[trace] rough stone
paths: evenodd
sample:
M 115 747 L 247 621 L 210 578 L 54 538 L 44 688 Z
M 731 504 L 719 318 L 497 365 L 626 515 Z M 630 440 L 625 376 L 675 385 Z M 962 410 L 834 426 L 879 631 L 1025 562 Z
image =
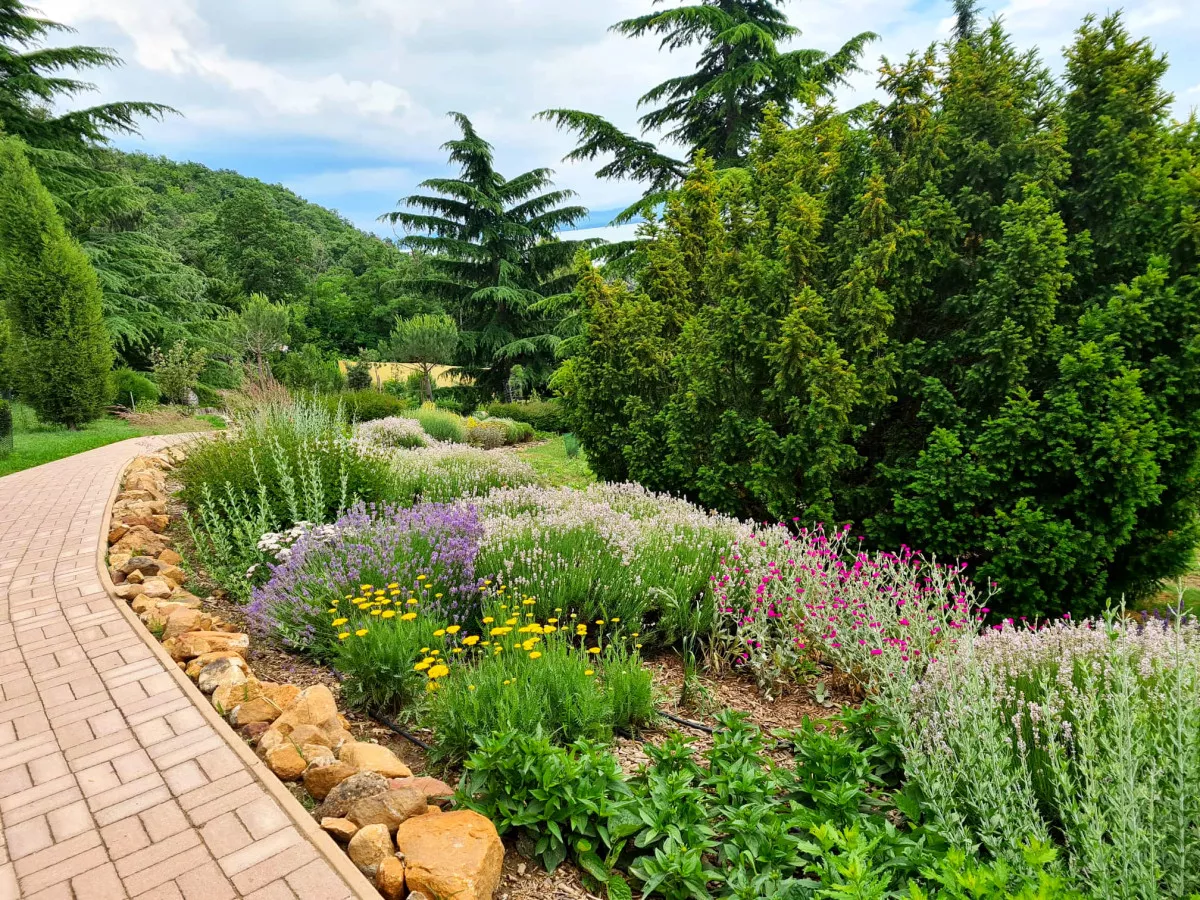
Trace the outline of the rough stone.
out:
M 176 605 L 168 603 L 161 603 L 156 609 L 160 611 L 165 611 L 167 606 L 174 606 L 167 619 L 163 638 L 172 638 L 191 631 L 219 631 L 220 620 L 198 609 L 192 609 L 185 605 Z
M 394 847 L 391 835 L 385 825 L 371 825 L 359 829 L 351 839 L 348 846 L 348 852 L 351 860 L 363 874 L 372 879 L 377 875 L 380 866 L 387 858 L 394 858 Z
M 358 827 L 348 820 L 344 818 L 327 817 L 320 820 L 320 827 L 340 842 L 345 843 L 349 841 L 354 835 L 358 831 Z
M 344 745 L 339 754 L 340 759 L 362 770 L 376 771 L 385 777 L 411 777 L 412 772 L 391 750 L 380 745 L 366 742 L 358 742 Z
M 128 526 L 120 524 L 115 524 L 110 530 L 107 536 L 107 540 L 110 545 L 118 542 L 128 531 Z
M 116 552 L 142 553 L 152 557 L 168 547 L 168 540 L 161 535 L 142 525 L 135 525 L 111 548 Z
M 146 595 L 153 598 L 164 600 L 171 598 L 174 586 L 167 580 L 157 576 L 144 579 L 142 584 Z
M 113 517 L 119 519 L 126 516 L 136 517 L 141 516 L 167 515 L 166 502 L 148 497 L 140 500 L 126 500 L 115 503 L 113 509 Z
M 142 490 L 122 490 L 117 496 L 117 503 L 128 501 L 140 502 L 147 501 L 152 501 L 154 498 L 152 493 Z
M 275 721 L 300 692 L 298 687 L 288 684 L 257 683 L 244 691 L 231 694 L 222 707 L 229 710 L 229 721 L 236 727 L 257 723 L 269 724 Z
M 391 789 L 403 789 L 410 788 L 420 791 L 429 802 L 445 802 L 451 800 L 454 794 L 454 789 L 443 781 L 429 776 L 415 776 L 404 778 L 392 778 L 389 783 Z
M 273 773 L 283 781 L 292 781 L 300 778 L 309 764 L 296 746 L 290 743 L 284 743 L 267 751 L 264 756 L 264 760 Z
M 136 571 L 145 576 L 157 575 L 161 564 L 151 556 L 141 555 L 127 556 L 119 565 L 110 555 L 110 564 L 114 565 L 119 571 L 127 577 Z
M 388 790 L 387 780 L 375 772 L 360 772 L 347 778 L 331 790 L 315 814 L 318 819 L 325 817 L 344 818 L 352 805 L 359 800 L 384 792 Z
M 182 562 L 182 558 L 180 554 L 174 550 L 169 548 L 162 551 L 158 556 L 158 562 L 167 566 L 177 566 Z
M 434 805 L 428 805 L 425 810 L 424 815 L 434 815 L 441 814 L 445 811 L 441 807 Z
M 139 617 L 150 629 L 163 629 L 163 637 L 174 637 L 188 630 L 204 630 L 206 619 L 194 620 L 187 618 L 177 620 L 173 629 L 168 627 L 172 617 L 180 611 L 190 613 L 195 611 L 188 605 L 171 602 L 156 601 L 143 595 L 139 600 L 150 601 L 143 604 Z
M 241 652 L 249 648 L 249 636 L 243 633 L 234 633 L 203 631 L 187 633 L 163 642 L 164 649 L 177 661 L 188 661 L 204 654 L 222 650 Z
M 238 728 L 238 733 L 247 741 L 253 745 L 267 730 L 269 726 L 264 722 L 253 722 Z
M 433 897 L 453 897 L 457 900 L 491 900 L 499 881 L 503 862 L 504 849 L 492 821 L 474 811 L 460 810 L 432 816 L 420 816 L 409 819 L 400 825 L 396 837 L 398 851 L 405 861 L 406 882 L 409 890 L 423 892 Z
M 435 900 L 422 891 L 410 891 L 407 900 Z
M 328 687 L 318 684 L 302 690 L 277 719 L 273 727 L 286 736 L 295 728 L 300 725 L 326 726 L 332 718 L 336 723 L 337 715 L 336 703 Z
M 163 565 L 159 571 L 159 575 L 168 579 L 178 586 L 185 584 L 188 579 L 187 573 L 179 567 L 174 565 Z
M 329 793 L 338 785 L 358 772 L 356 768 L 338 760 L 330 758 L 323 758 L 312 761 L 303 774 L 304 785 L 309 794 L 316 800 L 325 800 Z
M 185 674 L 193 680 L 197 679 L 204 667 L 213 662 L 223 659 L 231 659 L 241 666 L 245 672 L 249 675 L 249 668 L 242 657 L 234 651 L 225 650 L 202 655 L 190 661 L 186 667 Z M 227 709 L 230 704 L 226 704 Z
M 136 584 L 138 585 L 143 584 L 146 578 L 141 571 L 135 570 L 127 575 L 125 580 L 127 584 Z
M 345 817 L 361 827 L 373 824 L 384 824 L 394 834 L 399 826 L 407 819 L 425 814 L 426 804 L 424 796 L 420 792 L 410 789 L 388 791 L 356 801 L 348 810 Z
M 158 500 L 163 500 L 167 498 L 165 477 L 161 472 L 154 470 L 145 470 L 133 474 L 126 478 L 124 486 L 126 491 L 143 491 L 148 493 Z
M 164 532 L 169 524 L 169 517 L 165 515 L 127 515 L 120 516 L 120 523 L 130 529 L 137 527 L 143 527 L 157 534 Z
M 197 685 L 204 694 L 212 694 L 218 687 L 243 684 L 247 679 L 247 668 L 244 660 L 239 660 L 240 665 L 233 660 L 228 658 L 213 661 L 202 669 L 197 680 Z
M 144 587 L 140 584 L 120 584 L 115 589 L 116 595 L 121 599 L 128 601 L 132 601 L 140 595 L 144 593 Z
M 406 896 L 405 875 L 405 865 L 393 855 L 383 860 L 378 867 L 375 884 L 381 895 L 387 900 L 401 900 Z

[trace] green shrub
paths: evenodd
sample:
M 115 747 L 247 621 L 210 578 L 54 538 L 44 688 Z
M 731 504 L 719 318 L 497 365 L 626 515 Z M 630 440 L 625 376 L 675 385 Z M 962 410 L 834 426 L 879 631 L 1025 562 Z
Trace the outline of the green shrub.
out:
M 43 421 L 74 428 L 100 417 L 109 398 L 108 376 L 114 355 L 103 318 L 103 297 L 98 278 L 82 248 L 69 236 L 50 195 L 28 161 L 17 138 L 0 136 L 0 305 L 6 305 L 12 372 L 22 398 Z
M 399 449 L 414 449 L 429 446 L 429 440 L 419 423 L 411 419 L 395 417 L 389 417 L 357 424 L 354 429 L 355 438 L 362 446 L 387 451 Z
M 304 399 L 292 402 L 266 404 L 236 416 L 231 432 L 194 442 L 177 471 L 183 486 L 181 494 L 194 516 L 215 498 L 234 497 L 264 511 L 257 515 L 274 531 L 302 521 L 329 522 L 358 499 L 368 502 L 387 501 L 394 483 L 386 459 L 360 452 L 349 436 L 349 424 L 316 399 Z
M 1115 16 L 1089 17 L 1076 32 L 1060 78 L 1014 43 L 1000 22 L 881 70 L 882 100 L 860 121 L 821 115 L 802 117 L 793 130 L 771 115 L 736 177 L 705 160 L 672 197 L 634 285 L 607 281 L 584 265 L 577 291 L 584 312 L 580 350 L 555 386 L 571 399 L 571 422 L 600 478 L 635 481 L 744 518 L 862 523 L 874 546 L 915 546 L 944 559 L 969 559 L 977 585 L 1003 584 L 996 610 L 1025 615 L 1096 614 L 1110 598 L 1152 595 L 1162 578 L 1185 572 L 1200 538 L 1200 495 L 1193 480 L 1200 464 L 1200 286 L 1195 279 L 1194 123 L 1167 116 L 1166 59 Z
M 113 403 L 130 408 L 134 408 L 140 405 L 153 404 L 158 402 L 161 394 L 159 386 L 146 375 L 127 368 L 119 368 L 110 373 L 110 397 Z
M 198 379 L 200 383 L 218 390 L 235 390 L 241 387 L 243 382 L 241 368 L 223 360 L 209 358 L 199 373 Z
M 326 395 L 325 402 L 328 409 L 335 410 L 340 404 L 347 420 L 351 422 L 364 422 L 397 416 L 411 409 L 411 403 L 404 399 L 385 393 L 369 389 Z
M 14 423 L 11 406 L 8 401 L 0 399 L 0 459 L 10 454 L 13 448 Z
M 170 402 L 180 404 L 188 403 L 207 359 L 207 352 L 197 347 L 190 347 L 185 341 L 179 340 L 164 353 L 157 347 L 152 350 L 154 378 L 165 399 Z
M 485 410 L 490 416 L 504 418 L 527 423 L 538 431 L 556 433 L 562 433 L 568 430 L 562 404 L 556 400 L 531 400 L 508 403 L 504 402 L 493 402 L 486 405 Z
M 600 744 L 581 740 L 564 749 L 539 731 L 521 728 L 493 734 L 481 734 L 466 764 L 458 792 L 459 803 L 489 818 L 502 836 L 514 831 L 527 833 L 534 842 L 534 855 L 551 873 L 581 846 L 599 847 L 607 841 L 605 828 L 618 803 L 631 796 L 615 757 Z
M 336 355 L 323 354 L 317 346 L 312 344 L 306 344 L 301 347 L 285 353 L 271 365 L 272 372 L 281 382 L 293 391 L 313 391 L 323 393 L 341 392 L 346 387 L 346 380 L 339 367 Z
M 219 392 L 215 389 L 207 385 L 198 382 L 193 387 L 197 400 L 199 406 L 207 408 L 221 408 L 223 400 Z
M 481 422 L 473 419 L 467 419 L 467 439 L 469 443 L 487 450 L 502 447 L 508 442 L 509 429 L 503 421 L 487 419 Z
M 523 443 L 534 439 L 535 433 L 534 427 L 525 422 L 521 422 L 510 419 L 493 418 L 488 421 L 503 424 L 506 430 L 506 444 L 513 444 Z
M 574 459 L 579 456 L 581 449 L 581 445 L 579 440 L 573 433 L 568 433 L 563 435 L 564 452 L 569 459 Z
M 372 365 L 365 361 L 359 361 L 350 364 L 347 368 L 346 377 L 347 388 L 354 392 L 365 391 L 373 387 Z
M 483 497 L 495 489 L 538 484 L 539 479 L 535 471 L 515 454 L 487 452 L 478 448 L 456 445 L 444 445 L 394 454 L 391 463 L 394 480 L 394 499 L 402 505 L 411 505 L 423 500 L 427 502 L 446 502 L 464 498 Z
M 415 412 L 414 416 L 429 435 L 436 440 L 451 443 L 466 443 L 468 438 L 466 420 L 456 413 L 434 407 L 429 404 L 425 404 Z

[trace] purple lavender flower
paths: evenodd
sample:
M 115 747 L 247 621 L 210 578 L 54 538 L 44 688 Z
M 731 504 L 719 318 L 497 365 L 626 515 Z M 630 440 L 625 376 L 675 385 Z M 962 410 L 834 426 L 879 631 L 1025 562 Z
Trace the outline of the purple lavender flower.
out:
M 272 566 L 269 582 L 254 591 L 247 616 L 257 630 L 279 636 L 288 645 L 320 655 L 334 636 L 329 609 L 338 608 L 343 616 L 355 610 L 344 598 L 361 596 L 361 585 L 371 584 L 375 590 L 396 584 L 398 611 L 409 610 L 455 622 L 462 622 L 478 605 L 478 586 L 475 576 L 475 563 L 483 531 L 475 507 L 468 504 L 422 504 L 409 509 L 357 504 L 328 529 L 310 532 L 299 539 L 286 560 Z

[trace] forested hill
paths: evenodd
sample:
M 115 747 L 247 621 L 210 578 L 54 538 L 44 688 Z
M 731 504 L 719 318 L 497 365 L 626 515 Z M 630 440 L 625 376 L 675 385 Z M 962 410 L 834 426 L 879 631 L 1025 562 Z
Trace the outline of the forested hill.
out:
M 399 255 L 392 246 L 377 236 L 362 231 L 334 211 L 307 201 L 280 184 L 269 184 L 227 169 L 214 170 L 195 162 L 181 162 L 139 153 L 118 154 L 122 164 L 136 184 L 150 191 L 149 209 L 157 225 L 168 231 L 187 232 L 209 219 L 218 207 L 246 191 L 257 192 L 269 198 L 272 206 L 289 221 L 307 233 L 313 246 L 315 265 L 340 265 L 349 256 L 376 258 Z
M 140 189 L 145 202 L 141 228 L 200 277 L 203 287 L 193 307 L 201 320 L 222 316 L 222 309 L 239 310 L 249 295 L 260 292 L 276 302 L 289 304 L 294 312 L 293 339 L 333 353 L 350 354 L 387 337 L 397 314 L 409 315 L 427 306 L 412 295 L 404 283 L 418 263 L 410 253 L 375 235 L 364 232 L 333 211 L 307 201 L 281 185 L 271 185 L 229 170 L 214 170 L 200 164 L 136 154 L 115 154 L 116 165 Z M 136 358 L 140 347 L 128 347 L 127 352 Z

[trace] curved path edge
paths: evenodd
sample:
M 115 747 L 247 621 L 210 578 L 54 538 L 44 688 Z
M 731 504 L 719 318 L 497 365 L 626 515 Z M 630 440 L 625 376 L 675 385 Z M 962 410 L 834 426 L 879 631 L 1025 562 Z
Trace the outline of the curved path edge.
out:
M 378 900 L 378 893 L 296 800 L 217 713 L 122 600 L 116 597 L 105 565 L 107 524 L 125 469 L 136 456 L 164 449 L 178 438 L 136 438 L 0 478 L 0 900 L 222 900 L 243 897 L 259 900 Z

